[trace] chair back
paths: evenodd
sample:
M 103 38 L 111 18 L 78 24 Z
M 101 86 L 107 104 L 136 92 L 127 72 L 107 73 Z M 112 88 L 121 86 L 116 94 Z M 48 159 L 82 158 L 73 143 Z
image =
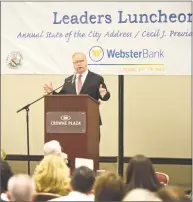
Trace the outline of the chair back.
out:
M 167 174 L 159 172 L 156 172 L 156 175 L 160 183 L 166 185 L 164 186 L 168 185 L 169 181 L 169 176 Z

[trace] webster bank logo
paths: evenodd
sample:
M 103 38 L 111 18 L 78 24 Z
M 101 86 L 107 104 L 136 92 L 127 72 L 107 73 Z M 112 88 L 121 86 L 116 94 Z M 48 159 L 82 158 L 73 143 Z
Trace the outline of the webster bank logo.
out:
M 89 51 L 89 55 L 90 59 L 94 62 L 98 62 L 102 60 L 104 56 L 104 51 L 102 47 L 98 46 L 93 46 Z
M 130 49 L 120 48 L 122 49 L 114 48 L 110 48 L 106 49 L 101 47 L 102 46 L 94 46 L 90 48 L 89 53 L 90 60 L 93 62 L 87 65 L 129 65 L 134 64 L 133 61 L 137 59 L 140 63 L 140 59 L 148 59 L 148 61 L 152 60 L 154 63 L 154 66 L 157 59 L 164 59 L 164 51 L 161 49 L 151 49 L 147 48 L 139 49 Z M 121 61 L 121 63 L 116 63 L 116 61 Z M 139 63 L 135 65 L 145 65 Z M 113 61 L 113 63 L 110 63 L 110 61 Z M 148 65 L 150 64 L 149 62 Z M 104 62 L 105 60 L 105 64 Z

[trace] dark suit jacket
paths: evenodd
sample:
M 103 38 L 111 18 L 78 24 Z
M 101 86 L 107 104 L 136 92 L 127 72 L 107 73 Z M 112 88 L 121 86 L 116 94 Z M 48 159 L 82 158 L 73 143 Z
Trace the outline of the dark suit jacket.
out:
M 104 101 L 107 101 L 110 97 L 110 92 L 107 91 L 107 92 L 105 96 L 102 99 L 101 95 L 100 97 L 99 88 L 102 83 L 103 88 L 104 88 L 107 90 L 107 88 L 104 82 L 104 78 L 101 76 L 93 72 L 89 71 L 88 72 L 88 73 L 81 90 L 80 94 L 87 94 L 93 98 L 94 99 L 98 101 L 100 99 Z M 60 94 L 76 94 L 76 82 L 72 83 L 71 80 L 72 82 L 73 75 L 71 75 L 71 76 L 65 79 L 65 83 L 63 87 L 59 93 Z M 100 123 L 100 125 L 102 125 L 101 116 L 99 121 Z

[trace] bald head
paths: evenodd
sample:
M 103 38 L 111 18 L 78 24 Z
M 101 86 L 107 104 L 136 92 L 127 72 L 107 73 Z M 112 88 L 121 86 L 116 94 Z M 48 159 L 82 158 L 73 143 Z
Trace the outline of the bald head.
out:
M 17 175 L 13 175 L 15 176 L 11 177 L 8 183 L 8 197 L 10 201 L 32 201 L 35 188 L 34 185 L 33 180 L 27 175 L 23 174 L 19 174 Z
M 75 71 L 76 72 L 79 74 L 83 74 L 87 69 L 87 59 L 85 54 L 81 52 L 76 52 L 72 55 L 72 59 Z

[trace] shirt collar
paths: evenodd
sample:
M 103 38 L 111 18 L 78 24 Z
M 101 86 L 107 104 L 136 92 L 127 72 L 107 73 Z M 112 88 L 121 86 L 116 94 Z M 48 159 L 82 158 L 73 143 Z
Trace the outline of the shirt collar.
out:
M 67 195 L 70 196 L 89 196 L 87 194 L 76 191 L 72 191 Z
M 82 77 L 86 77 L 88 73 L 88 69 L 83 73 L 82 74 L 81 73 Z M 80 74 L 77 74 L 77 78 L 78 77 Z

